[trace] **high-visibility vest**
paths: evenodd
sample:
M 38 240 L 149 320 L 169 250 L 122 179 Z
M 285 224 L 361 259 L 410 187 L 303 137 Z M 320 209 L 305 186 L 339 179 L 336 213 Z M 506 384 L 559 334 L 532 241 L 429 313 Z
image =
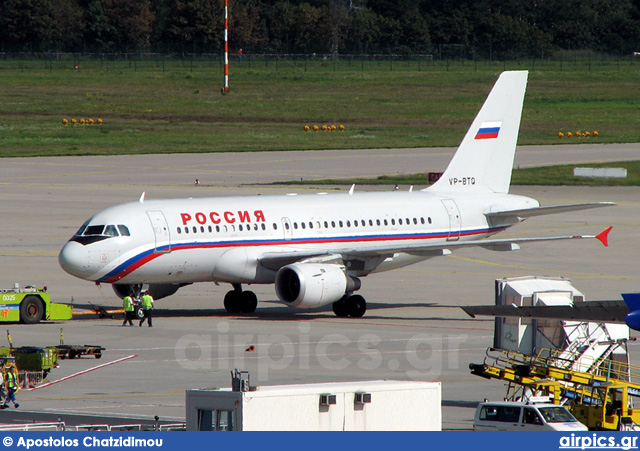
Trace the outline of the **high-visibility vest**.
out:
M 16 380 L 15 374 L 11 370 L 7 370 L 6 377 L 6 379 L 7 387 L 11 389 L 16 388 L 17 385 Z
M 123 307 L 126 312 L 129 312 L 134 310 L 134 308 L 132 302 L 132 298 L 129 296 L 127 296 L 123 298 Z
M 153 300 L 151 296 L 149 295 L 144 295 L 142 298 L 142 306 L 144 310 L 151 310 L 153 307 Z

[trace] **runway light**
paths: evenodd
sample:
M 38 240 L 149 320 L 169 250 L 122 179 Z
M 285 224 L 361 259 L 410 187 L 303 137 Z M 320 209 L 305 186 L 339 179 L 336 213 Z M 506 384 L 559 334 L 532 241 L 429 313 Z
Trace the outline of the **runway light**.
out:
M 589 136 L 590 138 L 590 133 L 589 131 L 585 131 L 584 134 L 584 136 L 588 138 Z
M 327 130 L 327 126 L 326 125 L 322 125 L 322 130 L 325 131 Z
M 91 117 L 89 120 L 88 118 L 88 123 L 89 125 L 93 125 L 94 123 L 94 121 Z
M 77 124 L 77 120 L 74 118 L 72 118 L 71 123 L 72 125 L 76 125 Z
M 335 131 L 337 128 L 335 125 L 331 125 L 331 131 Z
M 568 138 L 571 138 L 573 136 L 572 133 L 573 132 L 568 132 L 567 135 Z
M 341 124 L 339 127 L 340 132 L 341 131 L 344 131 L 345 130 L 345 126 Z
M 69 121 L 67 120 L 69 119 L 63 118 L 62 120 L 62 124 L 65 125 L 67 125 Z
M 104 121 L 100 118 L 98 118 L 97 121 L 98 124 L 102 124 L 103 122 Z
M 575 134 L 576 137 L 582 137 L 582 135 L 580 131 L 576 131 Z
M 593 134 L 594 137 L 598 137 L 599 136 L 598 131 L 594 131 Z
M 305 125 L 304 128 L 305 132 L 309 131 L 310 129 L 311 128 L 307 125 Z
M 86 122 L 84 118 L 81 118 L 80 123 L 81 125 L 85 125 Z
M 562 132 L 558 132 L 558 138 L 562 138 L 564 137 L 564 133 Z
M 320 128 L 316 125 L 315 126 L 314 124 L 313 129 L 316 133 L 319 129 Z

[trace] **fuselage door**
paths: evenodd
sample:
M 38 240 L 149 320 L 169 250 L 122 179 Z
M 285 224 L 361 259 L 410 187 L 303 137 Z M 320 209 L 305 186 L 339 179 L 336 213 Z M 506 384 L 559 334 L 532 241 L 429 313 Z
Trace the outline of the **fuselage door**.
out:
M 285 240 L 291 240 L 292 238 L 292 226 L 291 222 L 289 218 L 283 217 L 282 222 L 284 237 Z
M 161 210 L 148 210 L 147 213 L 154 231 L 155 241 L 155 253 L 167 253 L 171 252 L 171 244 L 169 228 L 165 217 Z
M 449 217 L 449 235 L 446 241 L 455 241 L 459 240 L 461 229 L 461 217 L 460 212 L 454 200 L 452 199 L 443 199 L 442 202 L 445 207 Z

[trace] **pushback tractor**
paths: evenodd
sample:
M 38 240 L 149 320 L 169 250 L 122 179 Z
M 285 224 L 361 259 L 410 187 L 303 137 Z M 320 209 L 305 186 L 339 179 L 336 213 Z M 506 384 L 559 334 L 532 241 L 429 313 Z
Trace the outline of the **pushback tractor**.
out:
M 33 324 L 38 323 L 43 320 L 67 320 L 72 318 L 72 309 L 70 305 L 51 302 L 50 297 L 46 287 L 40 288 L 29 286 L 22 288 L 16 283 L 13 288 L 7 289 L 0 289 L 0 322 L 19 322 L 29 324 Z

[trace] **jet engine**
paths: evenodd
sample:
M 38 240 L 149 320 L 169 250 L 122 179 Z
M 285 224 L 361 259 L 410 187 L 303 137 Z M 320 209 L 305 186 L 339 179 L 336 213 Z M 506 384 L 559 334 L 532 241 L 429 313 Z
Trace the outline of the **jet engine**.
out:
M 148 289 L 151 296 L 157 300 L 174 294 L 183 284 L 149 284 L 148 287 L 145 283 L 144 288 Z M 113 284 L 112 286 L 114 291 L 118 297 L 123 298 L 128 295 L 134 295 L 136 296 L 140 294 L 143 288 L 143 284 Z
M 349 276 L 345 272 L 344 267 L 333 264 L 299 263 L 283 266 L 276 274 L 275 287 L 279 299 L 291 307 L 306 308 L 313 308 L 333 303 L 341 299 L 347 294 L 359 289 L 361 285 L 359 279 Z

